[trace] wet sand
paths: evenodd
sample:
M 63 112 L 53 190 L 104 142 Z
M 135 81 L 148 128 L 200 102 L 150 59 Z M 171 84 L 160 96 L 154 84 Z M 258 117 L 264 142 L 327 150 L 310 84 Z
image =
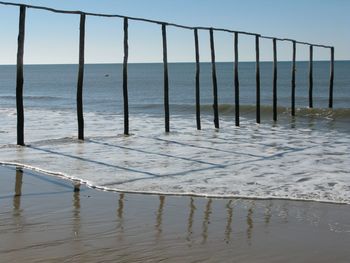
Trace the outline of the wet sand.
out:
M 79 191 L 75 191 L 71 181 L 16 168 L 0 166 L 0 262 L 7 262 L 350 262 L 350 205 L 340 205 L 323 203 L 280 200 L 213 199 L 188 197 L 127 194 L 101 191 L 81 186 Z

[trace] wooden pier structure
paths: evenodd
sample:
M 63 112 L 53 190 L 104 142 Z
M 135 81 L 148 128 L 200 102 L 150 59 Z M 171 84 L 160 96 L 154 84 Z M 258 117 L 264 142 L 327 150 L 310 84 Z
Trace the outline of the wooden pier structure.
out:
M 333 108 L 334 63 L 334 47 L 330 46 L 298 41 L 292 39 L 271 37 L 255 33 L 212 27 L 189 26 L 147 19 L 113 14 L 103 14 L 78 11 L 60 10 L 47 7 L 5 2 L 0 1 L 0 5 L 7 6 L 14 6 L 19 8 L 19 21 L 17 65 L 16 95 L 17 117 L 17 144 L 25 146 L 24 133 L 24 121 L 23 88 L 24 79 L 23 72 L 23 65 L 25 34 L 26 9 L 44 10 L 49 12 L 80 16 L 79 55 L 79 66 L 78 71 L 76 100 L 77 104 L 78 139 L 84 140 L 83 90 L 84 78 L 85 23 L 86 17 L 91 16 L 115 18 L 123 19 L 124 40 L 123 79 L 124 125 L 124 134 L 129 135 L 128 73 L 128 58 L 129 54 L 128 41 L 128 27 L 130 21 L 136 21 L 155 24 L 159 25 L 161 30 L 163 51 L 164 109 L 164 116 L 165 132 L 170 132 L 169 89 L 168 56 L 167 53 L 167 27 L 174 27 L 185 30 L 190 30 L 194 32 L 195 58 L 195 85 L 194 90 L 196 106 L 196 126 L 199 131 L 201 127 L 200 98 L 200 55 L 198 33 L 200 31 L 208 31 L 210 43 L 212 74 L 214 127 L 218 129 L 219 125 L 218 87 L 217 78 L 215 52 L 215 32 L 224 32 L 233 35 L 234 39 L 233 43 L 234 55 L 234 79 L 233 88 L 235 100 L 235 125 L 240 126 L 239 67 L 239 35 L 247 35 L 255 38 L 256 66 L 256 123 L 261 123 L 260 104 L 260 39 L 272 39 L 273 63 L 272 75 L 273 81 L 272 89 L 273 99 L 273 121 L 277 121 L 278 91 L 277 81 L 278 77 L 277 56 L 277 48 L 278 42 L 288 42 L 292 43 L 292 50 L 291 91 L 291 117 L 295 116 L 296 63 L 296 57 L 297 45 L 305 45 L 309 47 L 309 71 L 308 78 L 309 108 L 313 108 L 313 54 L 314 48 L 324 48 L 330 50 L 330 64 L 329 97 L 328 107 Z

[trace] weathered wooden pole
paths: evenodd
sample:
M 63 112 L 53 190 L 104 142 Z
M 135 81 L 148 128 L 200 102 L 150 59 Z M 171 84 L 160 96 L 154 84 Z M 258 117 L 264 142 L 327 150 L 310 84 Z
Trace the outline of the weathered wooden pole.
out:
M 83 107 L 83 90 L 84 68 L 84 59 L 85 37 L 85 14 L 81 14 L 80 17 L 80 28 L 79 49 L 79 69 L 78 73 L 77 92 L 77 108 L 78 130 L 78 139 L 80 140 L 84 140 L 84 128 Z
M 214 122 L 215 128 L 219 128 L 219 122 L 218 103 L 217 84 L 216 67 L 215 58 L 215 54 L 214 37 L 213 30 L 211 27 L 209 31 L 210 33 L 210 41 L 211 53 L 212 73 L 213 94 L 214 100 L 213 106 L 214 112 Z
M 260 38 L 259 35 L 256 35 L 255 38 L 256 57 L 256 122 L 259 123 L 261 122 L 260 111 L 260 55 L 259 38 Z
M 313 108 L 313 47 L 314 46 L 310 45 L 309 56 L 309 108 Z
M 275 37 L 273 40 L 273 120 L 276 121 L 277 121 L 277 40 Z
M 196 84 L 195 94 L 196 98 L 196 118 L 197 130 L 201 130 L 200 108 L 200 63 L 199 50 L 198 31 L 197 29 L 194 29 L 195 50 L 196 66 L 195 80 Z
M 17 58 L 17 65 L 16 88 L 16 96 L 17 118 L 17 145 L 24 146 L 24 117 L 23 96 L 23 84 L 24 80 L 23 73 L 23 63 L 24 49 L 25 27 L 25 22 L 26 6 L 20 6 L 19 21 L 18 45 Z
M 162 24 L 162 30 L 163 50 L 163 56 L 164 76 L 164 101 L 165 121 L 165 132 L 169 132 L 170 131 L 169 118 L 169 89 L 168 70 L 167 50 L 167 45 L 166 28 L 166 24 Z
M 330 70 L 330 75 L 329 92 L 329 108 L 333 108 L 333 92 L 334 74 L 334 47 L 331 47 L 331 53 Z
M 291 115 L 294 116 L 295 116 L 295 97 L 296 79 L 296 41 L 292 41 L 293 45 L 292 62 L 292 71 L 291 88 Z
M 128 47 L 128 18 L 124 18 L 124 49 L 123 70 L 123 90 L 124 110 L 124 134 L 127 135 L 129 134 L 129 117 L 128 96 Z
M 239 74 L 238 65 L 239 61 L 238 44 L 238 34 L 239 33 L 235 32 L 234 45 L 235 63 L 234 71 L 235 79 L 234 77 L 235 91 L 235 125 L 238 126 L 240 125 L 240 110 L 239 91 Z

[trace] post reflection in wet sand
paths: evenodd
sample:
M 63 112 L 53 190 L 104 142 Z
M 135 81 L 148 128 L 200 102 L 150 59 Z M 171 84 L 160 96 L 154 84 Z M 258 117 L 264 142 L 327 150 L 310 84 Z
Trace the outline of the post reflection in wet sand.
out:
M 270 223 L 271 218 L 272 214 L 272 201 L 270 200 L 267 204 L 266 208 L 265 209 L 264 218 L 265 226 L 267 227 Z
M 81 210 L 80 201 L 80 190 L 75 190 L 80 188 L 81 187 L 76 185 L 74 186 L 73 197 L 73 201 L 72 199 L 73 207 L 73 230 L 74 238 L 79 238 L 80 234 L 81 225 L 80 218 L 80 208 Z
M 206 205 L 205 211 L 204 213 L 204 217 L 202 225 L 202 244 L 205 244 L 207 240 L 208 236 L 208 224 L 210 224 L 210 219 L 211 209 L 212 199 L 209 199 Z
M 118 223 L 118 228 L 123 228 L 123 220 L 124 204 L 124 197 L 125 197 L 124 193 L 120 193 L 119 196 L 118 205 L 117 214 L 119 225 Z
M 214 260 L 218 262 L 254 262 L 258 261 L 269 262 L 273 261 L 280 262 L 310 261 L 327 262 L 347 262 L 349 255 L 347 247 L 349 243 L 348 206 L 277 200 L 264 200 L 225 199 L 190 197 L 152 196 L 104 192 L 88 188 L 82 185 L 80 191 L 73 191 L 71 183 L 54 177 L 36 176 L 34 172 L 28 173 L 24 170 L 11 168 L 6 170 L 0 178 L 0 185 L 5 191 L 0 197 L 2 208 L 0 215 L 0 232 L 2 238 L 0 244 L 1 262 L 69 262 L 73 261 L 86 262 L 158 262 L 170 260 L 176 262 L 200 262 Z
M 288 223 L 289 211 L 288 207 L 287 206 L 286 202 L 284 202 L 282 206 L 281 213 L 283 220 L 286 223 Z
M 119 195 L 118 206 L 117 215 L 119 220 L 121 221 L 123 220 L 123 216 L 124 202 L 124 193 L 120 193 Z
M 21 200 L 22 190 L 23 174 L 23 170 L 19 168 L 16 168 L 16 174 L 15 189 L 15 193 L 13 197 L 13 205 L 15 213 L 20 211 Z
M 194 213 L 196 209 L 195 205 L 194 204 L 194 199 L 192 196 L 190 199 L 190 211 L 188 219 L 187 236 L 186 240 L 189 241 L 193 240 L 192 239 L 193 229 L 193 221 Z
M 247 229 L 246 233 L 247 233 L 248 244 L 251 245 L 252 238 L 253 224 L 253 218 L 252 218 L 254 210 L 255 204 L 254 200 L 253 202 L 252 200 L 250 208 L 249 207 L 246 220 L 247 224 Z
M 14 222 L 15 229 L 19 230 L 22 229 L 25 224 L 25 219 L 22 214 L 21 204 L 22 192 L 23 174 L 23 170 L 20 168 L 16 168 L 16 173 L 15 186 L 13 198 L 13 210 L 12 215 Z
M 116 228 L 119 232 L 117 235 L 119 241 L 123 240 L 124 234 L 124 202 L 125 194 L 123 193 L 119 193 L 118 207 L 117 212 L 117 223 Z
M 163 209 L 165 201 L 165 196 L 159 196 L 159 207 L 157 212 L 156 221 L 155 230 L 156 228 L 156 238 L 159 239 L 162 233 L 162 223 Z
M 227 212 L 227 222 L 225 232 L 225 239 L 226 243 L 229 243 L 231 239 L 232 228 L 231 224 L 232 225 L 233 210 L 232 205 L 232 200 L 229 200 L 229 201 L 226 206 Z

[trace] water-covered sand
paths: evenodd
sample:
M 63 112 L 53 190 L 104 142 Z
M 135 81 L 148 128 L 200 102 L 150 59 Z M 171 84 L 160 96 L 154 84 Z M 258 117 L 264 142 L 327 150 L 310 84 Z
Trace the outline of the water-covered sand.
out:
M 1 262 L 189 262 L 348 262 L 350 255 L 348 247 L 350 242 L 349 205 L 341 205 L 302 201 L 225 199 L 129 194 L 93 190 L 82 185 L 79 192 L 74 192 L 74 182 L 11 167 L 0 167 L 0 248 Z

